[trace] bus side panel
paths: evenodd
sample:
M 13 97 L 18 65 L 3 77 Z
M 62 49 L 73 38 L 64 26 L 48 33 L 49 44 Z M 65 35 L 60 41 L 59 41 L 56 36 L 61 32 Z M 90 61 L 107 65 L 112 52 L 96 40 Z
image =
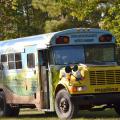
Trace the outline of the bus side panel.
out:
M 22 69 L 13 69 L 9 70 L 7 65 L 5 70 L 4 68 L 3 71 L 3 75 L 4 91 L 6 96 L 7 102 L 7 103 L 22 104 L 38 104 L 35 102 L 39 102 L 35 100 L 38 98 L 37 97 L 38 85 L 38 80 L 37 82 L 38 78 L 37 79 L 38 75 L 38 72 L 34 72 L 36 71 L 36 67 L 32 68 L 28 68 L 27 65 L 27 55 L 30 51 L 30 53 L 34 53 L 35 55 L 35 51 L 32 50 L 34 49 L 29 48 L 28 52 L 26 49 L 25 53 L 21 53 L 22 61 Z

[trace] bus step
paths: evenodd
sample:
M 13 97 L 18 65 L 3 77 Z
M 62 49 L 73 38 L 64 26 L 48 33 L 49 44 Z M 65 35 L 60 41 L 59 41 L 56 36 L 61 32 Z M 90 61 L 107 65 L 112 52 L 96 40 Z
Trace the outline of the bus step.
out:
M 113 106 L 111 105 L 105 105 L 107 106 L 98 107 L 94 107 L 88 110 L 91 111 L 102 111 L 108 108 L 113 108 Z

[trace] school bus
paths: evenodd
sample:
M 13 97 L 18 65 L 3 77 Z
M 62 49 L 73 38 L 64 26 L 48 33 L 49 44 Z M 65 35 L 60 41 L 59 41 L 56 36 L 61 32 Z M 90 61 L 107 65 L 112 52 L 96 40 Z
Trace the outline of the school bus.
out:
M 55 111 L 60 119 L 70 119 L 76 115 L 79 110 L 103 110 L 106 108 L 114 108 L 117 113 L 120 114 L 120 68 L 117 63 L 115 52 L 115 37 L 109 32 L 104 30 L 92 28 L 74 28 L 61 31 L 39 35 L 8 40 L 0 42 L 0 116 L 18 116 L 21 108 L 36 108 L 41 111 L 46 112 L 53 112 Z M 101 106 L 98 108 L 95 106 Z

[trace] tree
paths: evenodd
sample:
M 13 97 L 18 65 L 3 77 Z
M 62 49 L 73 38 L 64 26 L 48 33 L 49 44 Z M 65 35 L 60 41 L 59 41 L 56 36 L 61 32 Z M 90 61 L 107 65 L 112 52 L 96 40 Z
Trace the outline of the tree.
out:
M 104 15 L 101 21 L 101 27 L 102 29 L 106 29 L 112 32 L 115 36 L 117 40 L 117 42 L 120 42 L 120 33 L 119 35 L 120 31 L 120 0 L 114 0 L 116 1 L 108 2 L 106 6 L 107 10 L 106 8 L 106 13 L 104 13 Z
M 99 27 L 99 22 L 100 24 L 101 18 L 102 10 L 98 8 L 101 8 L 99 7 L 101 3 L 104 3 L 108 0 L 46 0 L 42 1 L 38 0 L 33 0 L 33 2 L 32 2 L 34 7 L 43 11 L 47 13 L 48 15 L 48 19 L 46 21 L 45 26 L 44 28 L 46 32 L 48 32 L 60 30 L 73 27 Z
M 15 17 L 16 19 L 17 29 L 19 37 L 21 36 L 25 36 L 37 34 L 43 33 L 43 29 L 45 18 L 46 20 L 46 13 L 41 12 L 40 9 L 38 12 L 38 10 L 33 8 L 32 4 L 32 0 L 14 0 L 13 3 L 13 7 L 16 12 L 16 16 Z
M 46 12 L 42 12 L 41 10 L 34 9 L 32 5 L 32 1 L 30 0 L 1 0 L 0 3 L 0 12 L 1 10 L 0 17 L 0 35 L 1 36 L 0 38 L 1 40 L 6 39 L 21 37 L 23 37 L 31 35 L 39 34 L 44 32 L 44 25 L 47 18 L 47 16 Z
M 1 33 L 0 38 L 1 40 L 14 37 L 17 35 L 13 33 L 16 31 L 16 26 L 14 24 L 15 18 L 14 20 L 13 13 L 14 15 L 14 10 L 12 8 L 12 0 L 0 0 L 0 35 Z
M 33 0 L 32 5 L 33 3 L 34 8 L 37 9 L 42 10 L 44 13 L 45 11 L 48 17 L 48 19 L 46 19 L 44 29 L 45 32 L 51 32 L 65 29 L 73 27 L 78 27 L 82 26 L 83 22 L 85 25 L 85 22 L 83 21 L 79 22 L 81 21 L 78 21 L 78 19 L 75 19 L 77 18 L 71 15 L 70 14 L 70 10 L 62 4 L 64 3 L 60 1 L 50 0 L 46 0 L 42 1 L 38 0 Z
M 76 27 L 101 27 L 102 29 L 106 29 L 111 31 L 116 36 L 118 41 L 120 41 L 119 33 L 120 25 L 120 4 L 119 0 L 68 0 L 0 0 L 0 12 L 1 10 L 0 17 L 0 39 L 14 38 L 19 37 L 37 34 L 48 32 L 51 32 Z

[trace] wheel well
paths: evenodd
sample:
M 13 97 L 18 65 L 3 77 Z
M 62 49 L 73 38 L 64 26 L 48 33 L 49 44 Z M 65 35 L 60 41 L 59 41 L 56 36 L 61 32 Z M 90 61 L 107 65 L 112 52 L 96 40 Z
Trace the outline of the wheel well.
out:
M 4 91 L 2 90 L 4 89 L 0 89 L 0 92 Z
M 55 93 L 55 97 L 57 93 L 57 92 L 62 89 L 66 89 L 65 88 L 63 85 L 59 84 L 56 88 Z

